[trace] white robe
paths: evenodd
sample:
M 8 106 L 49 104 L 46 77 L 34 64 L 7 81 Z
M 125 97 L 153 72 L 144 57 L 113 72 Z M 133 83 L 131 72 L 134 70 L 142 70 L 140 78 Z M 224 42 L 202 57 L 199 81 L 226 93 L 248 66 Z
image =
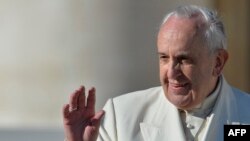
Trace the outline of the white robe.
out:
M 109 141 L 185 141 L 185 135 L 183 129 L 182 122 L 177 108 L 168 101 L 165 96 L 162 87 L 157 87 L 131 93 L 108 100 L 105 106 L 104 105 L 105 115 L 101 125 L 98 140 Z M 200 140 L 203 141 L 223 141 L 224 135 L 223 130 L 224 124 L 250 124 L 250 95 L 229 86 L 222 76 L 222 87 L 212 112 L 207 119 L 207 124 L 203 130 Z

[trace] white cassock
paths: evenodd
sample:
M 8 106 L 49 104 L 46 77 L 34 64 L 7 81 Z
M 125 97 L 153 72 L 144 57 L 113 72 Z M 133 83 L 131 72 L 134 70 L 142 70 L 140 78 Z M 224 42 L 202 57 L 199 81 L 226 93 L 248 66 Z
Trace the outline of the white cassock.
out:
M 156 87 L 127 94 L 111 99 L 109 99 L 104 107 L 105 115 L 101 125 L 98 140 L 102 141 L 186 141 L 188 135 L 185 128 L 183 128 L 183 122 L 179 110 L 166 99 L 162 87 Z M 224 124 L 250 124 L 250 95 L 228 85 L 223 76 L 221 76 L 220 84 L 216 98 L 212 109 L 202 122 L 203 125 L 198 128 L 202 128 L 200 132 L 195 134 L 194 140 L 205 141 L 223 141 L 224 135 L 223 130 Z

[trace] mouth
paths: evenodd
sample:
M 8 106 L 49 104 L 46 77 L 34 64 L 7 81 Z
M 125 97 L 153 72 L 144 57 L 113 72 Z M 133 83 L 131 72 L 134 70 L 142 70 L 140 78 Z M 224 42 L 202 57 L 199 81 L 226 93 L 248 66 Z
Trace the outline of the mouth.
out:
M 188 83 L 175 83 L 169 82 L 169 85 L 175 88 L 179 88 L 184 87 L 188 85 Z
M 190 88 L 190 83 L 186 82 L 181 83 L 177 82 L 168 82 L 168 90 L 176 94 L 177 95 L 185 95 Z

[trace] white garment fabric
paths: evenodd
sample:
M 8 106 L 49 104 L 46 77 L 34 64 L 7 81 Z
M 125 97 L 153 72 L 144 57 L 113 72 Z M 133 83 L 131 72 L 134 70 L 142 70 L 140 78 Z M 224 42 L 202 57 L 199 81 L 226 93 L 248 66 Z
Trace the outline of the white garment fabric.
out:
M 164 94 L 162 87 L 156 87 L 145 90 L 131 93 L 108 100 L 104 107 L 105 115 L 102 121 L 98 138 L 98 140 L 107 141 L 186 141 L 184 130 L 182 125 L 182 121 L 178 109 L 167 100 Z M 202 130 L 202 133 L 199 133 L 198 141 L 223 141 L 224 134 L 223 131 L 224 124 L 250 124 L 250 95 L 229 86 L 222 75 L 221 88 L 212 111 L 206 118 L 206 124 Z
M 221 76 L 218 81 L 218 83 L 214 91 L 206 98 L 204 102 L 196 106 L 194 109 L 190 110 L 179 110 L 180 113 L 186 139 L 187 141 L 191 141 L 198 140 L 198 138 L 201 134 L 207 125 L 206 122 L 207 122 L 206 117 L 209 117 L 215 104 L 217 98 L 221 90 Z

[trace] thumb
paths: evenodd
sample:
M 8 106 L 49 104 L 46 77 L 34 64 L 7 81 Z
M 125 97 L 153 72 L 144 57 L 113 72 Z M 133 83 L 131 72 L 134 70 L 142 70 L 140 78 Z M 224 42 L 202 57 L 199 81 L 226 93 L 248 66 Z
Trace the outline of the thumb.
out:
M 97 138 L 99 131 L 99 129 L 102 117 L 104 116 L 104 111 L 102 110 L 98 112 L 93 116 L 95 117 L 91 118 L 91 122 L 89 124 L 85 129 L 85 132 L 83 136 L 84 140 L 85 141 L 95 141 Z
M 92 126 L 99 128 L 101 120 L 104 115 L 105 112 L 102 110 L 98 112 L 93 116 L 95 117 L 91 118 L 91 122 Z

